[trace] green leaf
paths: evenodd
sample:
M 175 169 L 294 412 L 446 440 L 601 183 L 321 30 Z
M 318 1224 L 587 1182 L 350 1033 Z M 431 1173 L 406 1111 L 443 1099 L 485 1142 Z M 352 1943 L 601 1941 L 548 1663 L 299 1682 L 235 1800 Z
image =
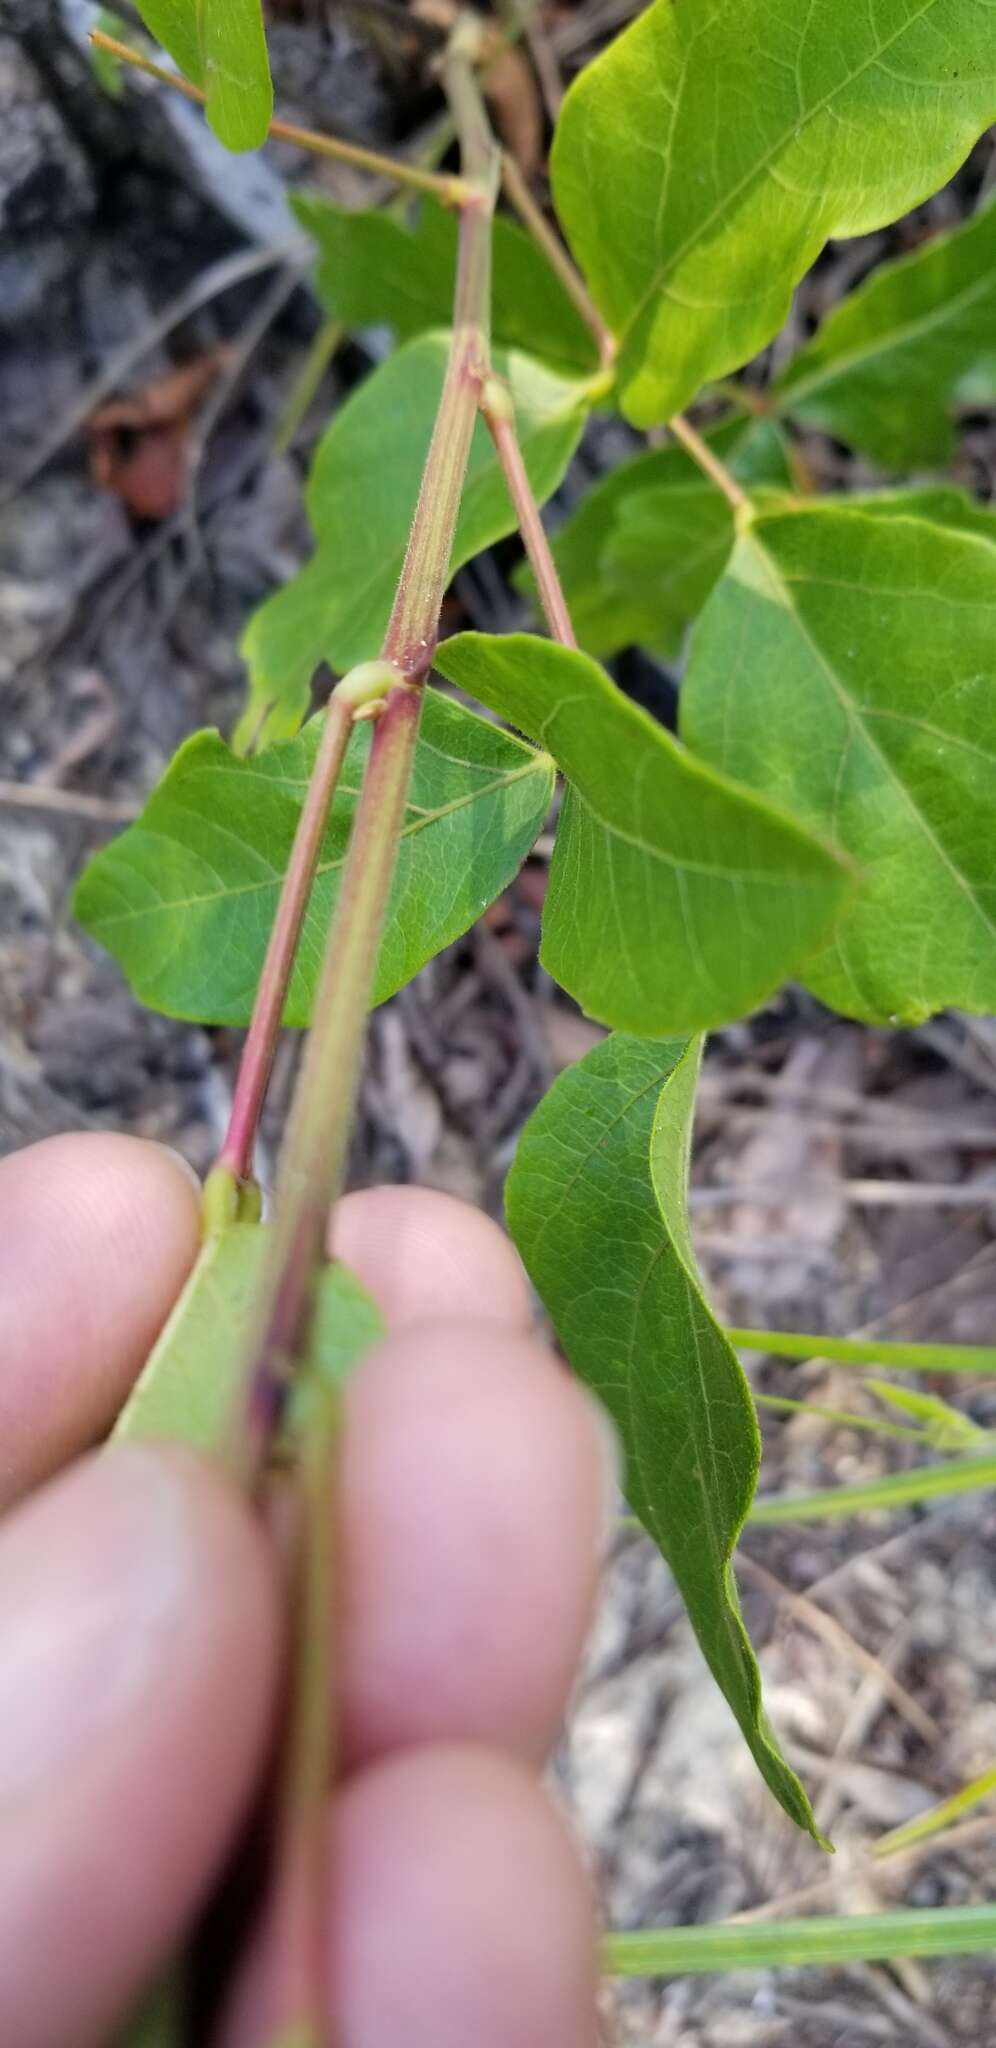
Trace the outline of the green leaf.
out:
M 847 502 L 850 508 L 859 510 L 867 516 L 882 518 L 913 518 L 975 534 L 996 546 L 996 514 L 965 491 L 950 485 L 927 486 L 849 495 Z
M 319 546 L 303 570 L 252 616 L 242 645 L 250 670 L 250 702 L 236 735 L 236 744 L 249 740 L 265 719 L 267 736 L 278 737 L 296 729 L 306 709 L 311 675 L 323 659 L 341 672 L 379 652 L 398 580 L 441 391 L 449 338 L 440 334 L 417 337 L 387 359 L 338 412 L 318 445 L 306 501 Z M 562 480 L 586 417 L 585 385 L 563 379 L 523 355 L 496 353 L 496 368 L 510 380 L 525 462 L 537 499 L 547 498 Z M 490 436 L 480 420 L 475 428 L 451 562 L 452 571 L 516 527 L 516 519 Z
M 606 657 L 629 645 L 642 644 L 668 660 L 679 652 L 688 624 L 702 607 L 731 550 L 734 531 L 731 507 L 680 447 L 674 446 L 637 455 L 606 475 L 587 494 L 553 539 L 553 553 L 579 642 L 592 656 Z M 776 427 L 737 419 L 707 438 L 743 484 L 791 484 L 784 442 Z M 530 590 L 531 579 L 523 574 L 522 585 Z
M 300 736 L 247 761 L 234 756 L 215 732 L 196 733 L 181 749 L 137 821 L 93 858 L 77 886 L 75 910 L 84 925 L 118 959 L 139 999 L 168 1014 L 216 1024 L 247 1023 L 320 731 L 321 719 L 310 721 Z M 553 790 L 551 761 L 434 690 L 426 692 L 408 806 L 376 980 L 375 1000 L 390 996 L 442 947 L 461 935 L 512 879 L 543 823 Z M 325 837 L 289 991 L 285 1022 L 306 1025 L 370 741 L 370 724 L 355 727 Z
M 511 1232 L 573 1368 L 606 1404 L 623 1441 L 628 1499 L 670 1564 L 705 1656 L 773 1793 L 797 1824 L 817 1834 L 807 1795 L 781 1755 L 763 1712 L 759 1672 L 740 1612 L 731 1560 L 755 1487 L 761 1448 L 749 1389 L 739 1363 L 706 1304 L 689 1239 L 685 1189 L 701 1046 L 696 1042 L 650 1042 L 612 1036 L 557 1080 L 524 1130 L 506 1190 Z
M 266 137 L 272 115 L 273 96 L 260 0 L 138 0 L 138 11 L 151 34 L 160 42 L 184 75 L 205 90 L 207 121 L 218 138 L 228 149 L 238 152 L 258 148 Z
M 948 234 L 941 234 L 911 255 L 884 265 L 832 312 L 813 341 L 791 363 L 774 388 L 780 410 L 859 449 L 886 469 L 946 465 L 954 451 L 953 410 L 961 403 L 996 404 L 996 205 L 990 203 L 973 219 Z
M 545 909 L 541 958 L 549 970 L 589 1013 L 603 1022 L 647 1035 L 696 1030 L 737 1017 L 767 998 L 822 939 L 848 891 L 849 879 L 831 853 L 794 823 L 697 762 L 659 725 L 623 695 L 587 656 L 525 635 L 494 638 L 470 633 L 445 641 L 436 658 L 441 671 L 550 750 L 569 782 L 557 834 Z
M 776 801 L 843 847 L 863 871 L 863 881 L 823 950 L 806 964 L 804 979 L 823 1002 L 868 1022 L 917 1023 L 947 1004 L 988 1012 L 996 1001 L 996 548 L 973 535 L 906 518 L 869 518 L 864 511 L 824 506 L 761 519 L 741 541 L 694 634 L 680 708 L 681 734 L 702 757 Z
M 554 142 L 551 176 L 558 215 L 601 311 L 620 343 L 619 377 L 623 410 L 637 426 L 663 421 L 685 406 L 702 385 L 739 367 L 768 343 L 785 321 L 793 291 L 830 236 L 855 236 L 882 226 L 916 206 L 953 174 L 996 113 L 996 39 L 990 0 L 818 0 L 774 9 L 768 0 L 658 0 L 577 78 L 565 101 Z
M 297 194 L 290 200 L 295 214 L 319 246 L 316 286 L 324 307 L 351 331 L 386 323 L 400 342 L 432 328 L 445 328 L 451 319 L 455 284 L 458 226 L 455 214 L 431 202 L 423 204 L 412 228 L 380 210 L 348 210 L 313 194 Z M 519 348 L 567 373 L 592 374 L 599 365 L 594 339 L 539 248 L 521 229 L 499 216 L 492 229 L 492 333 L 496 345 Z
M 239 1222 L 206 1240 L 190 1276 L 115 1426 L 114 1438 L 180 1438 L 202 1450 L 223 1449 L 239 1395 L 239 1375 L 248 1333 L 249 1318 L 265 1246 L 264 1226 Z M 382 1322 L 376 1306 L 348 1268 L 338 1263 L 326 1267 L 320 1279 L 314 1357 L 325 1384 L 339 1386 L 356 1359 L 382 1334 Z M 308 1399 L 306 1382 L 294 1396 L 300 1408 Z

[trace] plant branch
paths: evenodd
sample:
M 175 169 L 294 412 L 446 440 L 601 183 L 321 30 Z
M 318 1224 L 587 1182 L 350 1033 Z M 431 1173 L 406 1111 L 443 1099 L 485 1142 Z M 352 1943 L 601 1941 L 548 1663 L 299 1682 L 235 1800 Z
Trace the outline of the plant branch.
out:
M 465 179 L 446 173 L 435 173 L 348 141 L 275 118 L 271 121 L 268 132 L 271 137 L 292 143 L 314 154 L 338 160 L 410 188 L 429 193 L 448 206 L 460 206 L 469 198 Z M 185 77 L 99 30 L 92 30 L 88 41 L 131 67 L 141 71 L 200 105 L 205 105 L 206 94 Z
M 504 152 L 501 166 L 502 185 L 507 198 L 536 244 L 541 249 L 570 299 L 595 340 L 602 366 L 607 369 L 612 365 L 616 352 L 616 342 L 594 303 L 566 248 L 538 205 L 517 162 L 509 152 Z
M 258 1125 L 277 1043 L 290 977 L 317 867 L 320 850 L 354 721 L 366 705 L 384 696 L 397 676 L 385 663 L 369 663 L 352 670 L 333 690 L 323 722 L 321 737 L 298 824 L 257 989 L 247 1038 L 242 1053 L 226 1135 L 216 1164 L 242 1184 L 250 1180 Z
M 735 513 L 745 514 L 750 511 L 750 499 L 731 472 L 684 415 L 677 414 L 668 422 L 669 430 L 693 461 L 723 494 Z
M 459 131 L 466 200 L 461 206 L 453 333 L 446 375 L 383 653 L 396 678 L 377 720 L 317 993 L 314 1014 L 282 1151 L 272 1231 L 247 1365 L 249 1399 L 235 1462 L 248 1481 L 257 1470 L 284 1409 L 289 1379 L 307 1356 L 316 1279 L 324 1258 L 328 1209 L 340 1187 L 352 1118 L 365 1024 L 411 774 L 424 679 L 431 665 L 482 378 L 487 370 L 491 221 L 500 169 L 472 68 L 471 49 L 477 31 L 459 22 L 447 48 L 441 71 Z
M 515 511 L 520 532 L 536 581 L 542 607 L 553 639 L 569 648 L 577 648 L 577 641 L 559 576 L 523 459 L 516 429 L 512 396 L 505 384 L 492 374 L 486 379 L 481 392 L 481 411 L 491 434 Z

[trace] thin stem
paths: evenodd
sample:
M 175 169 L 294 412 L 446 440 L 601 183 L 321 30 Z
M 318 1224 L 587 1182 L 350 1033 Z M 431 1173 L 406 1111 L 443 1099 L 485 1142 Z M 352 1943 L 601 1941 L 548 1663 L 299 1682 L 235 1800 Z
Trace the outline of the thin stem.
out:
M 340 1186 L 344 1169 L 363 1039 L 398 839 L 403 821 L 421 700 L 420 693 L 404 683 L 393 689 L 377 722 L 315 1000 L 314 1021 L 307 1040 L 282 1151 L 264 1285 L 264 1313 L 252 1343 L 249 1405 L 237 1461 L 247 1482 L 252 1479 L 281 1420 L 291 1377 L 305 1359 L 317 1277 L 324 1258 L 328 1210 Z
M 285 402 L 273 436 L 273 452 L 282 455 L 290 448 L 326 373 L 345 336 L 345 329 L 338 320 L 330 319 L 322 324 L 305 354 Z
M 241 1057 L 227 1130 L 217 1163 L 232 1172 L 239 1183 L 251 1178 L 255 1141 L 282 1020 L 288 985 L 317 867 L 320 850 L 352 728 L 354 708 L 333 692 L 324 719 L 323 729 L 294 840 L 257 989 L 249 1029 Z
M 716 455 L 705 440 L 682 414 L 676 414 L 668 423 L 671 433 L 694 462 L 722 493 L 735 512 L 744 513 L 750 510 L 750 500 L 728 468 Z
M 736 1348 L 802 1361 L 817 1359 L 848 1365 L 862 1366 L 869 1365 L 914 1372 L 955 1372 L 996 1374 L 996 1347 L 906 1342 L 873 1338 L 847 1339 L 817 1334 L 734 1328 L 727 1328 L 726 1335 Z
M 609 1974 L 634 1977 L 682 1976 L 743 1968 L 799 1967 L 837 1961 L 845 1963 L 976 1953 L 996 1945 L 996 1905 L 904 1910 L 881 1914 L 829 1916 L 769 1923 L 689 1927 L 606 1936 L 602 1946 L 602 1966 Z
M 535 578 L 542 607 L 553 639 L 569 648 L 577 648 L 577 642 L 561 583 L 523 459 L 515 425 L 513 401 L 507 387 L 497 378 L 490 376 L 482 387 L 481 410 L 493 440 L 514 507 L 520 532 Z
M 324 1255 L 327 1214 L 341 1183 L 352 1119 L 364 1031 L 414 755 L 423 680 L 431 664 L 482 377 L 487 369 L 491 217 L 497 190 L 498 160 L 471 65 L 469 32 L 458 22 L 443 62 L 443 77 L 460 134 L 462 163 L 470 195 L 461 208 L 453 335 L 447 371 L 383 654 L 400 679 L 385 700 L 375 730 L 316 996 L 315 1010 L 281 1155 L 274 1219 L 246 1369 L 249 1398 L 234 1462 L 246 1480 L 252 1480 L 283 1413 L 290 1378 L 307 1356 L 316 1280 Z
M 603 368 L 612 366 L 616 352 L 616 342 L 594 303 L 566 248 L 538 205 L 516 160 L 510 153 L 504 152 L 501 162 L 502 186 L 509 201 L 537 245 L 541 249 L 596 343 Z
M 336 1453 L 340 1405 L 335 1394 L 324 1389 L 321 1402 L 299 1447 L 294 1474 L 278 1476 L 269 1514 L 278 1546 L 285 1551 L 290 1582 L 292 1660 L 267 1930 L 267 1950 L 274 1981 L 274 2004 L 278 2018 L 277 2047 L 321 2048 L 325 2038 L 322 1890 L 323 1836 L 333 1749 L 334 1698 L 330 1630 L 335 1532 L 330 1474 Z
M 312 153 L 344 162 L 410 188 L 429 193 L 448 206 L 461 206 L 469 196 L 465 180 L 452 174 L 432 172 L 354 143 L 274 118 L 270 123 L 268 133 L 270 137 L 292 143 Z M 100 30 L 92 30 L 88 40 L 133 68 L 140 70 L 199 105 L 205 105 L 206 94 L 189 80 Z

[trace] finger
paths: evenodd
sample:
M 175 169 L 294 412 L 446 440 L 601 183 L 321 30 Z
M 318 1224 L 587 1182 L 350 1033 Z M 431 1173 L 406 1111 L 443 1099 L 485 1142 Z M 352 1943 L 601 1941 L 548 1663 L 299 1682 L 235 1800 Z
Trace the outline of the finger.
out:
M 0 1321 L 0 1506 L 10 1503 L 109 1427 L 161 1326 L 196 1254 L 199 1226 L 196 1187 L 175 1155 L 148 1141 L 94 1133 L 48 1139 L 0 1162 L 0 1255 L 5 1313 Z
M 394 1328 L 435 1316 L 473 1315 L 526 1331 L 532 1319 L 529 1292 L 523 1269 L 508 1239 L 494 1222 L 464 1202 L 439 1191 L 386 1186 L 346 1196 L 335 1209 L 330 1230 L 330 1247 L 357 1275 L 380 1306 L 388 1326 Z
M 375 1349 L 346 1392 L 347 1423 L 342 1458 L 342 1739 L 349 1766 L 407 1744 L 453 1738 L 493 1741 L 540 1759 L 554 1740 L 590 1616 L 596 1584 L 601 1536 L 610 1495 L 610 1451 L 593 1403 L 542 1345 L 508 1330 L 466 1320 L 422 1324 L 391 1336 Z
M 332 1835 L 328 1948 L 329 2037 L 348 2048 L 514 2048 L 596 2048 L 595 1924 L 591 1895 L 575 1851 L 539 1784 L 507 1756 L 467 1746 L 407 1752 L 358 1775 L 336 1803 Z M 242 1974 L 223 2026 L 219 2048 L 260 2048 L 274 2037 L 265 1932 L 251 1964 Z
M 0 2040 L 26 2048 L 86 2048 L 101 2042 L 143 1983 L 171 1953 L 214 1876 L 249 1797 L 267 1733 L 277 1661 L 277 1611 L 273 1577 L 261 1536 L 221 1480 L 187 1454 L 129 1445 L 81 1463 L 12 1514 L 0 1540 L 0 1823 Z

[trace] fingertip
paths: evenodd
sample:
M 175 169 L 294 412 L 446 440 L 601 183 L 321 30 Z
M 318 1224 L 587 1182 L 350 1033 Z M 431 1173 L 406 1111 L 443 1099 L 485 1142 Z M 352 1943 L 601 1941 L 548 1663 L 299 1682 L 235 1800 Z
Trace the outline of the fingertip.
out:
M 437 1747 L 397 1756 L 364 1772 L 345 1789 L 338 1803 L 332 1839 L 332 1909 L 329 1934 L 330 2000 L 350 2048 L 378 2048 L 403 2039 L 409 2048 L 549 2048 L 593 2048 L 596 2037 L 596 1928 L 591 1888 L 574 1845 L 543 1789 L 524 1767 L 500 1752 L 468 1746 Z
M 534 1338 L 468 1318 L 422 1323 L 393 1333 L 373 1351 L 347 1389 L 347 1423 L 341 1469 L 343 1568 L 342 1742 L 351 1767 L 406 1744 L 455 1738 L 494 1741 L 538 1761 L 555 1739 L 593 1608 L 610 1483 L 605 1435 L 588 1398 L 563 1366 Z
M 3 1265 L 5 1314 L 0 1331 L 0 1505 L 8 1505 L 109 1427 L 197 1256 L 199 1211 L 195 1179 L 177 1155 L 154 1142 L 105 1132 L 53 1137 L 0 1161 L 0 1259 Z
M 134 1443 L 80 1462 L 13 1513 L 0 1539 L 0 1622 L 6 1651 L 0 1681 L 0 2038 L 39 2048 L 107 2039 L 113 2022 L 173 1949 L 206 1893 L 252 1792 L 270 1722 L 278 1661 L 278 1594 L 269 1549 L 239 1499 L 207 1465 L 180 1449 Z
M 379 1304 L 389 1328 L 398 1328 L 430 1317 L 470 1315 L 525 1331 L 532 1321 L 528 1281 L 513 1246 L 498 1225 L 479 1210 L 439 1190 L 386 1186 L 347 1195 L 337 1206 L 330 1225 L 330 1250 L 354 1271 Z

